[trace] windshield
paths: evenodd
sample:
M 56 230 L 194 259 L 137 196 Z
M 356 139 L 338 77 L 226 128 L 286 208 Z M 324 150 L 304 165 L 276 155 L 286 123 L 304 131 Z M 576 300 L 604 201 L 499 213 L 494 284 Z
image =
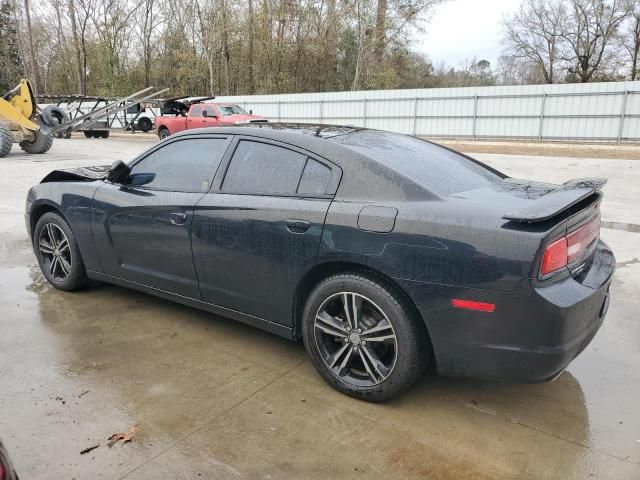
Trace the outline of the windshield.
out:
M 436 193 L 444 195 L 482 187 L 494 182 L 502 180 L 505 176 L 485 165 L 450 150 L 415 137 L 387 132 L 368 130 L 328 138 L 330 140 L 363 154 L 383 164 L 412 179 Z
M 218 106 L 220 112 L 222 116 L 239 115 L 246 115 L 247 113 L 244 109 L 237 105 L 227 105 L 225 106 Z

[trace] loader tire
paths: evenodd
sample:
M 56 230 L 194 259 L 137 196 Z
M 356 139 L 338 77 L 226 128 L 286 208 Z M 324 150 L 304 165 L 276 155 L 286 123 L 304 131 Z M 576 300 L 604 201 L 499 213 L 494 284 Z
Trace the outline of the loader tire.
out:
M 40 131 L 34 132 L 35 136 L 35 140 L 32 142 L 24 141 L 19 144 L 22 150 L 27 153 L 34 154 L 40 154 L 45 153 L 51 148 L 54 139 L 52 134 L 44 134 Z
M 65 110 L 57 106 L 53 105 L 49 105 L 42 110 L 41 117 L 45 124 L 52 127 L 56 127 L 65 123 L 69 121 L 69 116 Z
M 11 132 L 8 126 L 0 122 L 0 158 L 4 157 L 8 155 L 12 147 L 12 137 Z

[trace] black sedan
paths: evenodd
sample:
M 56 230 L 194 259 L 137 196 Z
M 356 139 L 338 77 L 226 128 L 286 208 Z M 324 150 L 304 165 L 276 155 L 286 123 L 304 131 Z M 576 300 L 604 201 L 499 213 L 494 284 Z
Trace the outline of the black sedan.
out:
M 603 179 L 580 179 L 557 185 L 514 179 L 460 153 L 414 137 L 362 128 L 291 124 L 270 124 L 261 126 L 190 130 L 168 138 L 127 164 L 120 161 L 111 166 L 53 171 L 27 193 L 26 222 L 42 272 L 50 283 L 61 290 L 76 290 L 92 278 L 136 289 L 248 323 L 293 340 L 302 339 L 315 368 L 335 389 L 369 401 L 384 401 L 411 386 L 431 361 L 439 373 L 538 383 L 555 377 L 583 350 L 599 328 L 607 310 L 615 262 L 612 252 L 599 238 Z

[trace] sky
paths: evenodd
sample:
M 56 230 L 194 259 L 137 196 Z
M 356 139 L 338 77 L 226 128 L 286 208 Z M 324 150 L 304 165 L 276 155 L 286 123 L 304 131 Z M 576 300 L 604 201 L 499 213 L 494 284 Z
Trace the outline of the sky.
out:
M 504 14 L 510 14 L 516 11 L 522 0 L 451 0 L 444 4 L 437 6 L 430 22 L 425 25 L 426 32 L 418 35 L 415 44 L 416 50 L 427 54 L 434 63 L 438 64 L 442 61 L 450 65 L 457 66 L 466 59 L 474 57 L 489 60 L 494 66 L 503 49 L 500 43 L 502 36 L 502 19 Z

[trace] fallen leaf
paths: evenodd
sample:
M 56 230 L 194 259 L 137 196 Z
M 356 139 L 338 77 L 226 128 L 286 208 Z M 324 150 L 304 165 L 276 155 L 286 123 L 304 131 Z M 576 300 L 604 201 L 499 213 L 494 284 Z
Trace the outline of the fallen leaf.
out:
M 114 433 L 107 439 L 109 448 L 110 448 L 116 443 L 121 440 L 123 444 L 132 441 L 134 435 L 139 429 L 139 425 L 134 425 L 126 432 Z
M 90 452 L 95 449 L 99 447 L 99 444 L 98 444 L 91 446 L 84 449 L 79 453 L 82 455 L 83 455 Z

